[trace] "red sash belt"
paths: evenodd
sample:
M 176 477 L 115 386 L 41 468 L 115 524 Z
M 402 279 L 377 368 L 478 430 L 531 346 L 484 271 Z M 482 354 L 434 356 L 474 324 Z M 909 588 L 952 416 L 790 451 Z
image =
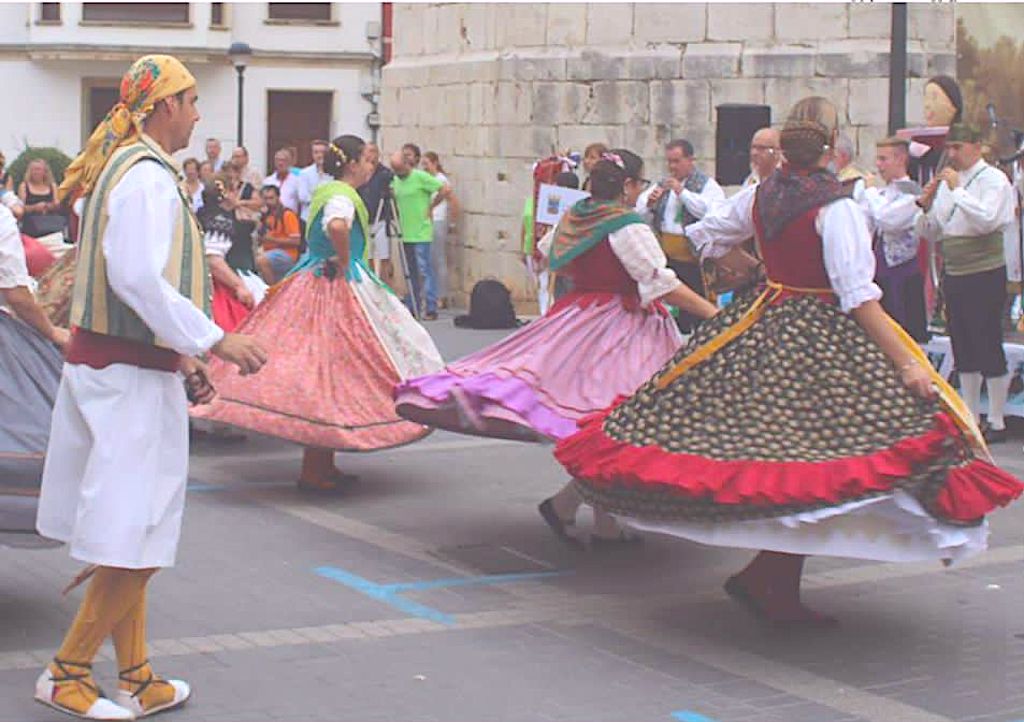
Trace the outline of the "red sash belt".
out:
M 121 363 L 147 369 L 170 372 L 177 371 L 179 364 L 179 354 L 173 350 L 162 348 L 134 340 L 96 333 L 76 326 L 72 331 L 72 337 L 66 355 L 66 362 L 72 364 L 82 364 L 95 369 L 102 369 L 112 364 Z

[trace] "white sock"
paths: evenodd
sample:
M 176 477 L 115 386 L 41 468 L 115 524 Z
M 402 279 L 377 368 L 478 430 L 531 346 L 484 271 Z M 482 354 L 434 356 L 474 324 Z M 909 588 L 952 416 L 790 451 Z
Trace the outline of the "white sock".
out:
M 987 379 L 989 410 L 987 419 L 990 426 L 997 431 L 1005 428 L 1004 411 L 1012 375 L 1008 373 L 998 377 L 991 377 Z
M 983 379 L 981 373 L 975 372 L 959 373 L 960 391 L 961 396 L 976 421 L 980 423 L 980 404 L 981 390 Z

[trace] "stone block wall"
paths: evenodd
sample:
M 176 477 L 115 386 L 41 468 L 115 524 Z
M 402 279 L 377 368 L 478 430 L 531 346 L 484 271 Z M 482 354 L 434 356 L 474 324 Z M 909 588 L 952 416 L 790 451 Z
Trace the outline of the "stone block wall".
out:
M 492 276 L 505 282 L 526 311 L 533 296 L 518 256 L 522 203 L 531 190 L 530 163 L 555 149 L 578 149 L 595 140 L 630 148 L 646 158 L 648 178 L 662 175 L 661 147 L 674 136 L 691 139 L 705 169 L 714 173 L 715 106 L 734 101 L 772 105 L 773 121 L 781 121 L 789 106 L 804 95 L 819 94 L 831 98 L 841 110 L 845 130 L 869 163 L 874 141 L 885 133 L 887 120 L 890 7 L 882 4 L 543 4 L 394 4 L 394 60 L 384 69 L 381 107 L 383 145 L 390 150 L 409 140 L 440 154 L 465 212 L 450 252 L 449 285 L 463 302 L 475 281 Z M 920 120 L 924 79 L 938 73 L 955 74 L 954 8 L 948 4 L 909 4 L 907 118 Z

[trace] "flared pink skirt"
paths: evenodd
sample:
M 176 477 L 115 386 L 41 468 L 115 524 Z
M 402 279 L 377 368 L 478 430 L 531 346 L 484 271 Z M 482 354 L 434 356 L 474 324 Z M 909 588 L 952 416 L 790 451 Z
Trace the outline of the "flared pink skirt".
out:
M 242 377 L 232 365 L 216 359 L 211 366 L 211 381 L 218 395 L 211 404 L 193 408 L 192 416 L 225 423 L 307 445 L 349 451 L 371 451 L 410 443 L 430 433 L 426 426 L 400 418 L 395 410 L 391 389 L 405 377 L 441 368 L 442 360 L 428 334 L 389 291 L 365 274 L 361 280 L 329 279 L 306 270 L 285 280 L 239 326 L 236 332 L 256 337 L 269 353 L 268 362 L 258 374 Z
M 621 295 L 580 294 L 563 300 L 555 309 L 498 343 L 449 365 L 442 372 L 411 379 L 395 388 L 396 408 L 403 417 L 424 424 L 468 434 L 533 441 L 557 440 L 575 433 L 578 419 L 606 407 L 618 397 L 631 394 L 672 356 L 682 342 L 674 322 L 661 308 L 629 308 Z

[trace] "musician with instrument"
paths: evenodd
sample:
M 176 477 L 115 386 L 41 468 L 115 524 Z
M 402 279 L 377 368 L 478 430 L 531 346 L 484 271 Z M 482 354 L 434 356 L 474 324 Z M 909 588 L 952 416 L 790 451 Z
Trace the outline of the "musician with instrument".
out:
M 959 122 L 951 127 L 945 143 L 949 166 L 941 169 L 925 187 L 917 202 L 921 210 L 916 221 L 917 232 L 940 245 L 944 261 L 942 284 L 946 303 L 946 315 L 956 367 L 959 374 L 961 396 L 979 421 L 982 380 L 987 378 L 989 410 L 985 431 L 988 442 L 1005 441 L 1004 409 L 1010 382 L 1003 346 L 1002 312 L 1006 298 L 1006 268 L 1002 231 L 1012 220 L 1013 206 L 1011 186 L 1005 174 L 982 159 L 982 136 L 979 129 Z

